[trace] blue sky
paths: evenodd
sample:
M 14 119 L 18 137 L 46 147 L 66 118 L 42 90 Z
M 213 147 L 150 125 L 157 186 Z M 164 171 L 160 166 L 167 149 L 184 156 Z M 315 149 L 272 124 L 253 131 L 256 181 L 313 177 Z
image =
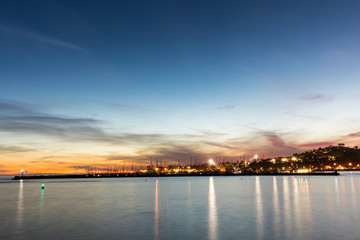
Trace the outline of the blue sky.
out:
M 4 163 L 1 167 L 4 172 L 21 165 L 30 168 L 35 164 L 45 166 L 61 162 L 79 169 L 87 164 L 108 164 L 107 160 L 146 162 L 150 157 L 173 161 L 178 160 L 185 161 L 195 155 L 205 159 L 214 155 L 229 156 L 250 156 L 260 154 L 266 157 L 287 155 L 310 148 L 343 142 L 349 145 L 357 145 L 359 128 L 358 103 L 360 99 L 359 82 L 360 2 L 354 1 L 150 1 L 0 1 L 0 137 L 0 150 Z

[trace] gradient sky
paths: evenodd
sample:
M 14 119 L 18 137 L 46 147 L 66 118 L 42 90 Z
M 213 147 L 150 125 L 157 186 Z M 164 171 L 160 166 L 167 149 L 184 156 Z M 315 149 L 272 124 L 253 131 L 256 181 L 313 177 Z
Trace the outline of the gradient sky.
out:
M 236 157 L 249 159 L 256 154 L 266 157 L 291 155 L 304 150 L 341 143 L 351 146 L 358 145 L 360 136 L 360 44 L 360 1 L 177 1 L 100 1 L 92 0 L 46 1 L 0 0 L 0 174 L 16 173 L 22 168 L 30 172 L 82 172 L 89 166 L 105 167 L 129 163 L 149 165 L 151 159 L 161 159 L 166 163 L 176 162 L 189 163 L 190 158 L 204 159 L 219 156 Z

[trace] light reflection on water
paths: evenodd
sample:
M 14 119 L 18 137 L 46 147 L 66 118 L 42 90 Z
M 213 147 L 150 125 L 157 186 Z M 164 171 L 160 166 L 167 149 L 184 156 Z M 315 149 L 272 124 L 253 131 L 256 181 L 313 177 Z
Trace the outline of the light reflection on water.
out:
M 257 176 L 255 178 L 255 193 L 256 213 L 256 217 L 257 233 L 258 239 L 263 239 L 264 230 L 264 226 L 263 222 L 264 218 L 263 214 L 264 214 L 262 199 L 262 195 L 260 183 L 260 178 L 261 177 Z
M 299 204 L 300 202 L 299 187 L 298 178 L 297 178 L 294 176 L 291 177 L 292 182 L 293 194 L 293 207 L 294 211 L 293 211 L 296 217 L 300 215 L 300 208 Z M 298 232 L 300 232 L 300 229 L 299 218 L 297 218 L 295 217 L 294 220 L 295 231 Z
M 189 179 L 187 182 L 187 192 L 188 204 L 187 202 L 188 208 L 186 209 L 191 209 L 192 203 L 191 204 L 192 199 L 191 192 L 191 182 Z
M 212 240 L 216 240 L 218 239 L 217 232 L 217 214 L 216 201 L 216 197 L 214 183 L 214 177 L 210 177 L 209 180 L 209 216 L 208 225 L 209 223 L 208 231 L 209 239 Z
M 280 220 L 279 199 L 279 195 L 278 190 L 277 179 L 278 179 L 275 175 L 273 178 L 272 176 L 273 182 L 273 216 L 274 214 L 273 221 L 273 226 L 279 226 Z M 274 233 L 274 237 L 277 238 L 279 237 L 279 234 L 276 230 Z
M 44 195 L 44 189 L 41 190 L 40 206 L 40 218 L 39 216 L 40 229 L 43 229 L 44 225 L 44 206 L 45 202 Z
M 313 225 L 312 220 L 312 204 L 310 192 L 308 177 L 307 177 L 300 179 L 302 184 L 300 185 L 302 188 L 301 192 L 299 194 L 303 195 L 302 199 L 302 203 L 299 210 L 301 214 L 300 216 L 302 216 L 300 219 L 300 227 L 302 226 L 306 226 L 306 228 L 305 229 L 313 228 L 311 226 Z M 299 234 L 300 233 L 305 230 L 301 230 L 300 230 Z
M 282 211 L 284 215 L 284 222 L 285 236 L 288 238 L 290 234 L 291 228 L 290 228 L 292 224 L 291 223 L 291 216 L 292 210 L 291 212 L 290 202 L 291 194 L 289 190 L 289 177 L 284 177 L 283 180 L 283 194 L 284 208 Z
M 16 230 L 18 234 L 21 234 L 23 228 L 24 214 L 24 195 L 23 184 L 24 186 L 23 180 L 20 180 L 19 183 L 19 190 L 17 202 L 17 217 L 16 226 Z
M 351 201 L 353 202 L 357 202 L 357 198 L 355 186 L 354 182 L 354 178 L 352 175 L 350 179 L 351 181 L 351 198 L 352 196 Z M 354 211 L 356 212 L 360 211 L 359 210 L 358 204 L 354 204 L 353 207 Z M 352 215 L 354 219 L 352 220 L 358 222 L 359 220 L 360 215 L 359 217 L 359 215 Z
M 159 216 L 158 195 L 158 179 L 156 179 L 155 188 L 155 200 L 154 217 L 154 238 L 155 240 L 159 239 Z
M 0 239 L 113 239 L 117 238 L 130 239 L 211 239 L 313 239 L 358 239 L 357 227 L 360 216 L 358 202 L 360 191 L 360 174 L 344 174 L 340 176 L 310 176 L 263 176 L 236 177 L 149 178 L 149 182 L 142 179 L 103 179 L 99 182 L 69 181 L 62 183 L 47 183 L 47 190 L 41 191 L 41 182 L 20 182 L 16 184 L 2 184 L 0 198 Z

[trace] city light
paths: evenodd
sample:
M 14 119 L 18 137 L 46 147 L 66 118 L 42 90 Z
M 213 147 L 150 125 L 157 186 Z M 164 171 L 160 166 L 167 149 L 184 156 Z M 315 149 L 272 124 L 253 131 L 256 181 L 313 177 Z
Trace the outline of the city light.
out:
M 360 165 L 359 162 L 355 161 L 350 162 L 340 158 L 339 157 L 335 163 L 335 157 L 330 154 L 330 150 L 326 149 L 318 149 L 290 156 L 267 158 L 267 159 L 259 157 L 261 155 L 255 154 L 248 161 L 244 155 L 244 157 L 235 161 L 223 161 L 219 159 L 208 158 L 207 162 L 193 165 L 190 159 L 190 164 L 182 166 L 178 165 L 158 166 L 151 165 L 137 171 L 132 170 L 127 172 L 126 175 L 127 177 L 129 172 L 135 176 L 140 175 L 167 175 L 178 174 L 185 175 L 189 173 L 193 175 L 220 174 L 238 174 L 244 172 L 251 174 L 256 173 L 274 174 L 283 173 L 310 173 L 318 171 L 331 170 L 336 174 L 335 170 L 360 169 Z M 120 174 L 118 168 L 114 170 L 109 170 L 106 172 L 106 176 L 114 175 L 119 177 L 125 175 L 125 171 Z M 32 178 L 25 169 L 18 170 L 20 173 L 19 179 Z M 98 177 L 105 176 L 105 172 L 96 172 L 91 173 L 89 169 L 89 173 L 86 176 Z M 329 154 L 322 158 L 322 161 L 314 161 L 315 157 L 321 153 Z

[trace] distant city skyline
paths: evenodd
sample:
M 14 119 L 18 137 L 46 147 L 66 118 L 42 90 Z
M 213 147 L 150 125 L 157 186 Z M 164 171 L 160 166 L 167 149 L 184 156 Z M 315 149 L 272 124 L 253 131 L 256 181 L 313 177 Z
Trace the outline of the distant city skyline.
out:
M 359 24 L 360 1 L 230 1 L 226 2 L 214 1 L 204 3 L 191 1 L 50 1 L 40 0 L 35 2 L 6 0 L 0 3 L 0 174 L 13 174 L 25 169 L 30 172 L 82 172 L 89 166 L 112 166 L 123 162 L 146 165 L 153 159 L 186 163 L 192 158 L 209 158 L 217 156 L 240 157 L 246 156 L 248 161 L 256 154 L 261 157 L 287 156 L 310 149 L 341 143 L 351 146 L 360 145 L 359 86 L 360 66 L 360 37 Z

